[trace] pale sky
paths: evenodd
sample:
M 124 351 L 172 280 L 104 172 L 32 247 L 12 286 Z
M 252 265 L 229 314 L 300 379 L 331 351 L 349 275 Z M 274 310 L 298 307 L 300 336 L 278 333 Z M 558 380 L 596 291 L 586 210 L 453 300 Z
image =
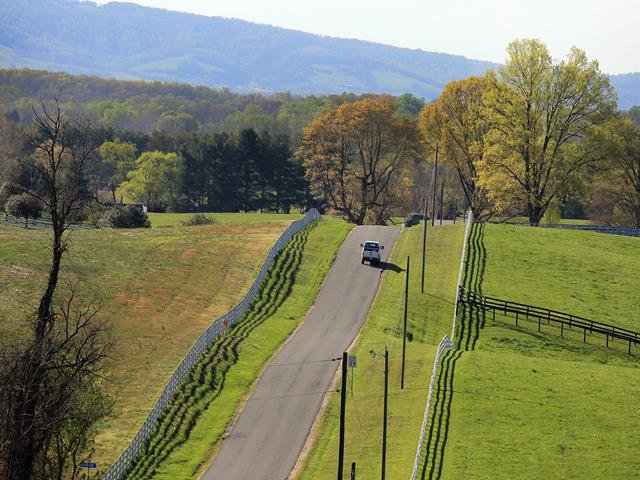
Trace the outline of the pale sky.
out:
M 373 41 L 397 46 L 464 55 L 471 58 L 503 62 L 507 43 L 516 38 L 538 38 L 546 42 L 555 58 L 564 57 L 573 45 L 585 50 L 590 58 L 597 59 L 603 71 L 609 73 L 622 73 L 640 70 L 640 0 L 330 0 L 128 0 L 144 5 L 205 15 L 231 17 L 319 34 Z

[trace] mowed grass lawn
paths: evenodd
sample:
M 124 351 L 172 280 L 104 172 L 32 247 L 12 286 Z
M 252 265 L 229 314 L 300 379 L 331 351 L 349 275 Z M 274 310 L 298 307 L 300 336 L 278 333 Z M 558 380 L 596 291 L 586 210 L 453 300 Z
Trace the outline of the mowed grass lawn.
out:
M 271 221 L 282 221 L 291 222 L 303 218 L 303 214 L 294 213 L 288 214 L 284 214 L 249 212 L 240 214 L 236 213 L 205 213 L 203 214 L 208 217 L 213 217 L 214 220 L 227 225 L 248 225 L 256 223 L 264 222 L 267 218 Z M 180 226 L 194 215 L 193 213 L 148 213 L 152 228 L 156 228 Z
M 501 225 L 486 225 L 484 237 L 487 267 L 482 284 L 485 295 L 554 309 L 635 330 L 640 331 L 640 239 L 599 233 Z
M 173 370 L 195 339 L 211 321 L 237 303 L 245 293 L 263 262 L 267 251 L 294 217 L 268 214 L 215 214 L 217 224 L 189 227 L 171 227 L 131 230 L 72 231 L 69 236 L 70 246 L 63 260 L 62 286 L 75 277 L 82 280 L 83 299 L 91 298 L 98 291 L 103 306 L 100 317 L 112 328 L 117 344 L 107 385 L 117 398 L 116 416 L 105 425 L 97 440 L 96 462 L 102 466 L 114 460 L 131 439 L 146 416 Z M 0 226 L 0 336 L 4 341 L 19 338 L 24 319 L 33 311 L 38 297 L 44 287 L 50 258 L 49 231 Z M 164 223 L 162 215 L 151 218 L 155 225 Z
M 448 398 L 450 411 L 443 466 L 434 470 L 443 478 L 502 479 L 531 479 L 546 478 L 569 479 L 636 479 L 640 468 L 640 452 L 637 439 L 640 423 L 637 413 L 640 408 L 640 364 L 637 349 L 634 357 L 627 357 L 625 347 L 618 350 L 604 348 L 602 341 L 590 336 L 585 346 L 581 334 L 568 340 L 559 338 L 559 329 L 543 325 L 539 334 L 536 322 L 521 322 L 516 328 L 514 319 L 498 316 L 495 323 L 489 315 L 471 321 L 471 330 L 476 332 L 477 340 L 464 349 L 456 365 L 451 389 L 443 386 L 436 396 Z M 640 326 L 639 295 L 640 239 L 592 233 L 491 225 L 487 225 L 477 247 L 485 246 L 486 255 L 476 271 L 484 294 L 548 307 L 639 330 Z M 478 320 L 485 328 L 474 328 Z
M 368 351 L 384 352 L 385 344 L 389 350 L 389 415 L 386 476 L 390 479 L 409 478 L 413 465 L 436 346 L 446 333 L 450 333 L 464 225 L 450 225 L 429 227 L 427 253 L 426 294 L 420 294 L 422 224 L 403 230 L 389 261 L 400 268 L 386 270 L 383 275 L 380 290 L 361 333 L 351 353 L 357 355 L 357 367 L 349 373 L 346 419 L 345 478 L 348 478 L 351 463 L 356 462 L 357 478 L 371 479 L 380 478 L 381 468 L 380 464 L 382 440 L 384 361 L 383 355 L 372 358 Z M 309 480 L 324 480 L 335 477 L 337 469 L 340 394 L 332 393 L 326 410 L 317 427 L 314 444 L 306 460 L 297 473 L 298 478 Z M 413 340 L 407 343 L 407 358 L 404 390 L 400 390 L 403 312 L 406 257 L 411 255 L 408 330 Z

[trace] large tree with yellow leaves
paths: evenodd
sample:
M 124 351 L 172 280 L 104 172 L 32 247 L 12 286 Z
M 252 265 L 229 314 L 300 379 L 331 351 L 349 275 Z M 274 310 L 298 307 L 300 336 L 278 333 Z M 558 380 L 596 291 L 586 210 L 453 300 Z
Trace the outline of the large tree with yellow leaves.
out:
M 562 62 L 554 62 L 546 46 L 538 40 L 517 40 L 508 45 L 508 60 L 498 73 L 490 72 L 487 77 L 489 85 L 485 98 L 486 113 L 490 127 L 485 139 L 485 150 L 479 173 L 479 183 L 490 195 L 499 209 L 506 210 L 517 204 L 526 211 L 530 224 L 537 225 L 558 193 L 585 167 L 597 159 L 583 141 L 593 128 L 606 122 L 616 109 L 616 96 L 606 75 L 600 72 L 597 62 L 588 60 L 584 52 L 576 48 Z
M 302 142 L 297 154 L 304 162 L 307 177 L 313 195 L 351 222 L 361 224 L 366 222 L 382 223 L 387 220 L 403 191 L 408 191 L 406 183 L 408 176 L 404 174 L 410 163 L 417 158 L 420 147 L 418 131 L 414 121 L 397 115 L 394 100 L 388 96 L 380 96 L 342 105 L 313 120 L 304 131 Z

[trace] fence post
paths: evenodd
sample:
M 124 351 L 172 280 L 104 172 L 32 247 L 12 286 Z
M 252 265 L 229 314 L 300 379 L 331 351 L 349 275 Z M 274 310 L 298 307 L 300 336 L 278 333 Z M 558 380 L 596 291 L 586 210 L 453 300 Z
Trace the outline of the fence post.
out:
M 561 338 L 565 338 L 563 336 L 564 326 L 564 322 L 561 322 Z
M 539 316 L 538 318 L 538 330 L 540 333 L 541 329 L 541 320 Z

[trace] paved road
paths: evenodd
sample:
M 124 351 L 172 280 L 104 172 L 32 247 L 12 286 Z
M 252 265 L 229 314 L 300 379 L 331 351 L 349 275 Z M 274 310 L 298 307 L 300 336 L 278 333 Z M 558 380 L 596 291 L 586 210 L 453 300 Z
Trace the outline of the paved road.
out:
M 297 332 L 273 359 L 259 380 L 230 434 L 223 442 L 217 456 L 201 478 L 205 480 L 286 480 L 294 466 L 320 408 L 323 397 L 340 363 L 328 359 L 339 357 L 356 336 L 362 326 L 378 287 L 381 269 L 360 263 L 360 243 L 369 239 L 380 241 L 385 247 L 383 261 L 387 257 L 399 233 L 398 229 L 390 227 L 360 226 L 352 230 L 340 250 L 315 305 Z

